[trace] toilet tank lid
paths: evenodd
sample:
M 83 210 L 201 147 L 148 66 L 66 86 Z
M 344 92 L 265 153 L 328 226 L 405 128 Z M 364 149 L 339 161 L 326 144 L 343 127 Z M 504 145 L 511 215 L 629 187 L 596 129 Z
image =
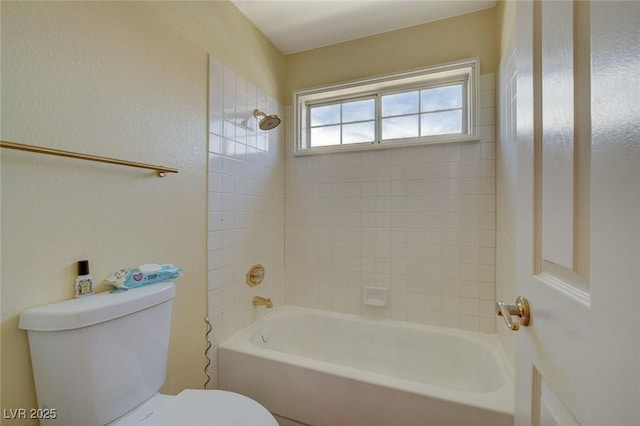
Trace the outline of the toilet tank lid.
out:
M 128 290 L 121 293 L 113 293 L 105 292 L 80 298 L 58 302 L 25 310 L 20 314 L 19 329 L 35 331 L 58 331 L 75 329 L 85 327 L 118 318 L 159 304 L 172 299 L 175 295 L 175 285 L 170 281 Z

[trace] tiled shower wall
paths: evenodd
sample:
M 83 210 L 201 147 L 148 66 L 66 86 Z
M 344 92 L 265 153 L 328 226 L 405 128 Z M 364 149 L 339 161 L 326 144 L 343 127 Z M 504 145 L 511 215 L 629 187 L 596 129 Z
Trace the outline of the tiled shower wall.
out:
M 495 332 L 495 92 L 495 74 L 481 76 L 479 127 L 481 142 L 432 145 L 348 153 L 293 157 L 292 108 L 287 108 L 286 160 L 285 279 L 285 303 L 348 313 L 486 332 Z M 373 307 L 362 304 L 364 285 L 389 288 L 389 304 L 385 307 Z
M 251 301 L 254 295 L 272 298 L 275 306 L 282 305 L 284 298 L 284 185 L 283 125 L 267 132 L 261 130 L 251 112 L 256 108 L 269 114 L 283 114 L 283 106 L 224 64 L 210 57 L 209 100 L 208 229 L 208 314 L 213 327 L 212 333 L 214 348 L 209 352 L 213 362 L 210 371 L 216 372 L 216 348 L 219 343 L 265 314 L 265 307 L 254 308 Z M 261 285 L 251 288 L 246 284 L 246 274 L 253 264 L 262 264 L 265 268 L 265 279 Z M 216 387 L 215 376 L 210 387 Z
M 225 65 L 212 58 L 210 64 L 208 207 L 208 314 L 213 326 L 212 373 L 216 370 L 215 346 L 267 312 L 250 304 L 254 294 L 272 298 L 276 307 L 285 303 L 363 315 L 489 332 L 496 331 L 493 306 L 495 298 L 495 169 L 494 159 L 495 75 L 481 76 L 480 143 L 444 144 L 351 153 L 293 157 L 291 107 L 282 126 L 270 131 L 260 131 L 251 113 L 254 108 L 283 116 L 283 106 Z M 368 307 L 361 302 L 363 286 L 387 287 L 391 296 L 387 308 Z M 266 277 L 263 284 L 252 289 L 245 284 L 246 271 L 257 262 L 266 266 Z

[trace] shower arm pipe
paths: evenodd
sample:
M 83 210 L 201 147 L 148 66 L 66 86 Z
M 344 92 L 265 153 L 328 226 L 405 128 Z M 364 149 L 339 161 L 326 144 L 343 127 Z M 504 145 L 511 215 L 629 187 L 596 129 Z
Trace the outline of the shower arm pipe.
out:
M 178 173 L 177 169 L 164 166 L 160 166 L 123 160 L 112 158 L 74 152 L 23 144 L 1 140 L 0 147 L 10 149 L 35 153 L 64 157 L 104 163 L 120 165 L 124 166 L 154 170 L 159 177 L 163 177 L 168 173 Z

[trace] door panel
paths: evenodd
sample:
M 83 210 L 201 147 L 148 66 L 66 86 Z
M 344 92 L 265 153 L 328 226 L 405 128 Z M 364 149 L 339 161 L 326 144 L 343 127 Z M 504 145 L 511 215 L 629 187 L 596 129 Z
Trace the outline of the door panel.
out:
M 640 16 L 640 2 L 586 2 L 523 1 L 517 3 L 518 96 L 517 113 L 518 163 L 516 292 L 530 300 L 531 324 L 518 331 L 516 353 L 516 425 L 564 424 L 640 424 L 640 335 L 637 326 L 640 317 L 636 306 L 640 297 L 640 130 L 638 71 L 640 67 L 638 55 Z
M 540 48 L 536 56 L 536 66 L 541 72 L 543 85 L 541 93 L 542 135 L 541 158 L 537 161 L 542 169 L 538 171 L 541 177 L 539 184 L 542 200 L 537 200 L 542 211 L 541 223 L 538 229 L 542 243 L 541 252 L 544 261 L 573 271 L 573 265 L 574 179 L 574 122 L 573 59 L 573 8 L 571 2 L 546 3 L 540 2 L 535 5 L 536 11 L 536 18 L 534 22 L 534 35 L 539 38 Z
M 539 406 L 534 408 L 533 413 L 539 413 L 539 419 L 534 419 L 533 423 L 545 426 L 579 426 L 580 424 L 573 416 L 570 410 L 566 407 L 562 401 L 553 391 L 540 375 L 534 369 L 535 396 L 534 400 Z

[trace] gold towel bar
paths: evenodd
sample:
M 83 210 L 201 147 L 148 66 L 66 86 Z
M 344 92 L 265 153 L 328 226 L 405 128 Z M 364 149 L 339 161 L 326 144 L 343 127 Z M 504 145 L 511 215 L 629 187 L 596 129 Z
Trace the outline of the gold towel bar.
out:
M 177 169 L 163 166 L 159 166 L 116 159 L 73 152 L 34 146 L 5 141 L 0 141 L 0 147 L 43 154 L 52 155 L 98 162 L 148 169 L 156 171 L 157 175 L 160 177 L 164 177 L 166 173 L 178 173 Z

